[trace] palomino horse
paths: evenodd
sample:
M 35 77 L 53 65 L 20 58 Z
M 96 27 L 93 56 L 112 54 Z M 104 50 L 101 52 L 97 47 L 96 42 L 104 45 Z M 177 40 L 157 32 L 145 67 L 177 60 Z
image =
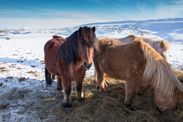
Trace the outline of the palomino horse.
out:
M 127 44 L 139 39 L 140 38 L 147 43 L 157 51 L 166 59 L 165 52 L 167 52 L 169 50 L 170 46 L 170 44 L 166 41 L 165 40 L 160 38 L 161 37 L 157 38 L 153 37 L 154 38 L 150 37 L 140 36 L 134 35 L 130 35 L 128 36 L 123 38 L 119 38 L 119 41 L 123 43 L 123 44 Z
M 159 109 L 161 111 L 171 110 L 175 108 L 177 104 L 177 98 L 176 93 L 179 91 L 183 92 L 183 87 L 173 72 L 170 66 L 164 58 L 154 49 L 150 45 L 143 41 L 144 40 L 139 39 L 129 44 L 120 45 L 116 42 L 111 42 L 114 40 L 104 40 L 98 41 L 99 51 L 94 52 L 94 63 L 97 75 L 97 82 L 101 91 L 105 90 L 101 84 L 105 80 L 104 73 L 113 78 L 124 80 L 126 81 L 125 88 L 125 97 L 124 102 L 125 106 L 129 109 L 133 109 L 131 105 L 132 98 L 138 93 L 141 88 L 145 88 L 148 86 L 154 87 L 154 97 L 156 105 Z
M 150 37 L 140 36 L 134 35 L 131 35 L 127 36 L 123 38 L 118 38 L 118 39 L 116 38 L 102 37 L 97 40 L 101 41 L 105 41 L 103 42 L 108 43 L 107 46 L 116 46 L 120 44 L 128 44 L 134 42 L 136 40 L 142 39 L 143 41 L 147 43 L 152 47 L 158 52 L 166 59 L 166 57 L 165 53 L 169 50 L 170 46 L 170 44 L 166 41 L 160 38 L 161 37 L 157 38 L 153 37 L 154 38 Z M 96 82 L 96 72 L 94 72 L 94 82 Z M 106 80 L 104 83 L 103 81 L 103 85 L 107 85 L 108 82 Z M 106 73 L 104 76 L 107 77 Z M 142 91 L 143 93 L 143 90 Z
M 82 85 L 83 79 L 85 75 L 85 71 L 91 67 L 93 61 L 93 57 L 94 49 L 96 38 L 95 31 L 95 27 L 91 28 L 92 27 L 88 27 L 84 26 L 86 27 L 81 27 L 70 36 L 65 39 L 61 37 L 57 36 L 55 36 L 45 44 L 44 48 L 45 58 L 45 76 L 47 85 L 51 85 L 52 81 L 51 78 L 51 74 L 56 75 L 58 78 L 58 86 L 60 89 L 62 84 L 64 91 L 64 97 L 62 106 L 65 108 L 70 107 L 71 107 L 70 93 L 71 91 L 71 81 L 76 81 L 76 85 L 77 93 L 78 100 L 82 100 L 81 93 L 82 89 Z

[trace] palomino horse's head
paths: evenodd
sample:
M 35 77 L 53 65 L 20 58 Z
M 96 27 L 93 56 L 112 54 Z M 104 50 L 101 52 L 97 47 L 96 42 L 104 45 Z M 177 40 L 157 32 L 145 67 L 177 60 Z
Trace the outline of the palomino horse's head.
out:
M 170 95 L 170 96 L 162 94 L 160 91 L 156 90 L 155 91 L 154 96 L 155 102 L 157 106 L 157 109 L 161 112 L 169 111 L 173 111 L 177 109 L 177 98 L 176 94 Z
M 80 27 L 79 29 L 79 33 L 80 37 L 78 49 L 78 55 L 82 60 L 84 63 L 84 67 L 85 69 L 89 69 L 91 67 L 93 60 L 93 56 L 95 44 L 96 38 L 95 31 L 95 27 L 88 27 L 84 26 L 86 27 Z

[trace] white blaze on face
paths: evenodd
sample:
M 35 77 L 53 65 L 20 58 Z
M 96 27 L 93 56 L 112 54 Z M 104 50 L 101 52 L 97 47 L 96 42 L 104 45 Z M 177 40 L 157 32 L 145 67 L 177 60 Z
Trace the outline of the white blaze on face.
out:
M 93 60 L 94 47 L 93 49 L 93 47 L 89 47 L 88 49 L 87 47 L 86 56 L 87 60 L 86 63 L 88 64 L 92 64 Z

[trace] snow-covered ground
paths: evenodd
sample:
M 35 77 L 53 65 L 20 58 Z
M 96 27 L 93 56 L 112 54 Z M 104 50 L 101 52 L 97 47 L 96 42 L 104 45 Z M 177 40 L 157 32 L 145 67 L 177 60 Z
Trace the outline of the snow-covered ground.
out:
M 43 72 L 44 68 L 43 59 L 44 55 L 43 54 L 43 47 L 46 41 L 52 38 L 52 35 L 59 35 L 65 37 L 69 36 L 73 32 L 79 28 L 77 27 L 72 28 L 54 29 L 39 29 L 35 30 L 31 29 L 16 29 L 6 30 L 0 32 L 0 67 L 4 67 L 8 71 L 0 73 L 0 77 L 3 78 L 10 76 L 19 77 L 35 78 L 42 79 L 45 77 Z M 172 48 L 169 50 L 167 55 L 169 63 L 174 67 L 183 68 L 183 19 L 166 19 L 164 20 L 159 20 L 137 21 L 116 22 L 106 23 L 102 23 L 88 24 L 88 26 L 97 26 L 97 37 L 103 36 L 118 37 L 124 37 L 130 34 L 144 35 L 153 38 L 157 38 L 157 36 L 161 37 L 170 42 Z M 92 74 L 93 67 L 88 73 L 88 74 Z M 36 75 L 32 72 L 36 72 Z
M 54 29 L 18 29 L 0 30 L 0 90 L 0 95 L 3 94 L 9 90 L 12 90 L 12 88 L 24 88 L 33 90 L 39 86 L 45 86 L 44 79 L 44 62 L 43 47 L 46 42 L 47 41 L 52 38 L 52 35 L 59 35 L 65 37 L 69 36 L 73 32 L 79 28 L 78 26 L 72 28 Z M 89 26 L 96 26 L 97 30 L 97 37 L 103 36 L 118 37 L 124 37 L 130 34 L 143 35 L 148 36 L 154 38 L 160 37 L 165 39 L 170 43 L 171 47 L 167 54 L 168 62 L 174 67 L 183 69 L 183 19 L 165 19 L 163 20 L 159 20 L 137 21 L 115 22 L 107 23 L 102 23 L 86 24 Z M 93 66 L 91 70 L 87 71 L 87 75 L 93 75 Z M 13 115 L 17 115 L 16 111 L 9 112 Z M 27 82 L 21 82 L 25 80 Z M 0 116 L 0 120 L 2 119 Z

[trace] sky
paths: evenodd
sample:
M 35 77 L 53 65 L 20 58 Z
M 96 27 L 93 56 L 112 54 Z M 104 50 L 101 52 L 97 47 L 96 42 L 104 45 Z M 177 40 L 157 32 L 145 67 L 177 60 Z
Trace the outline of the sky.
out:
M 132 20 L 142 20 L 151 19 L 168 18 L 183 17 L 183 0 L 0 0 L 0 28 L 17 28 L 21 27 L 28 28 L 58 28 L 74 26 L 88 23 L 103 22 L 113 21 Z

